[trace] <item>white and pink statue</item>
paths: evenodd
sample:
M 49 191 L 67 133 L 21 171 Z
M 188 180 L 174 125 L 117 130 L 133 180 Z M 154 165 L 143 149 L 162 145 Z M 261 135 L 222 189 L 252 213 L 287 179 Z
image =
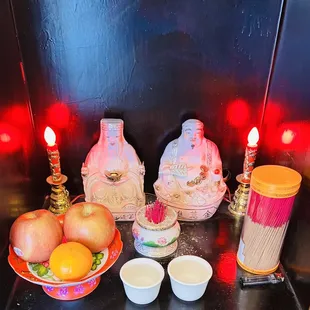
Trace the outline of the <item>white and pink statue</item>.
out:
M 125 139 L 123 134 L 124 122 L 120 119 L 107 119 L 100 120 L 100 137 L 98 142 L 93 146 L 88 154 L 86 159 L 82 166 L 81 172 L 83 180 L 85 196 L 85 200 L 89 202 L 96 202 L 104 205 L 110 209 L 115 219 L 121 221 L 134 220 L 137 209 L 145 205 L 144 180 L 145 169 L 143 163 L 141 163 L 134 149 Z
M 174 140 L 168 144 L 161 158 L 158 179 L 154 185 L 155 192 L 159 200 L 172 207 L 177 211 L 179 220 L 187 221 L 196 221 L 208 219 L 215 213 L 223 198 L 226 191 L 226 185 L 222 176 L 222 164 L 219 152 L 217 146 L 211 141 L 204 137 L 204 126 L 201 121 L 194 119 L 186 120 L 182 125 L 182 134 L 178 139 Z

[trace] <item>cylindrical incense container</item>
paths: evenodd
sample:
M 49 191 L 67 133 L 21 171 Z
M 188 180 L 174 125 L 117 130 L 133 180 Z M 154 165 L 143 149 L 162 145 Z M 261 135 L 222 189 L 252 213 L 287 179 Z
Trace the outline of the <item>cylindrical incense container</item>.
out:
M 295 197 L 300 187 L 301 180 L 301 176 L 298 172 L 286 167 L 274 165 L 259 166 L 253 170 L 251 178 L 249 200 L 240 239 L 239 248 L 237 255 L 237 261 L 240 266 L 247 271 L 256 274 L 268 274 L 273 272 L 278 268 L 281 250 L 288 225 Z

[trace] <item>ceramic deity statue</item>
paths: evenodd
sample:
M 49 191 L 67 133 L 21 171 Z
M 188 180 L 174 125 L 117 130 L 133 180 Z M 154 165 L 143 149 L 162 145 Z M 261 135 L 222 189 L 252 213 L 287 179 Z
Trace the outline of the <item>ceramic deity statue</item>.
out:
M 85 201 L 101 203 L 109 208 L 114 216 L 115 220 L 134 220 L 137 209 L 145 205 L 144 180 L 145 169 L 143 163 L 141 163 L 133 147 L 124 139 L 123 132 L 124 122 L 119 119 L 107 119 L 100 120 L 100 135 L 98 143 L 94 145 L 88 154 L 86 159 L 82 166 L 81 172 L 83 180 L 85 196 Z
M 154 184 L 155 192 L 159 200 L 174 208 L 178 213 L 179 220 L 192 221 L 203 220 L 209 218 L 214 214 L 222 200 L 226 191 L 226 186 L 222 176 L 222 164 L 219 152 L 217 146 L 211 141 L 204 137 L 204 124 L 200 121 L 195 119 L 191 119 L 184 122 L 182 126 L 182 134 L 178 139 L 174 140 L 168 144 L 161 158 L 158 179 Z

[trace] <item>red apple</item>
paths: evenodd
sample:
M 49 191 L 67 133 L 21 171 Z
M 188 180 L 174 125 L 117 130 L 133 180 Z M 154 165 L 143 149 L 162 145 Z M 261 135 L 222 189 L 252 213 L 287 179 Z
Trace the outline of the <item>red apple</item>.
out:
M 108 247 L 114 238 L 116 226 L 113 216 L 109 209 L 100 204 L 86 202 L 82 202 L 73 205 L 66 213 L 64 219 L 64 233 L 67 241 L 73 241 L 81 243 L 90 249 L 93 254 L 101 251 Z
M 52 252 L 62 241 L 63 233 L 61 225 L 55 215 L 48 211 L 43 209 L 41 209 L 23 214 L 16 219 L 13 224 L 10 231 L 10 242 L 14 251 L 19 257 L 28 262 L 38 263 L 43 262 L 48 260 Z

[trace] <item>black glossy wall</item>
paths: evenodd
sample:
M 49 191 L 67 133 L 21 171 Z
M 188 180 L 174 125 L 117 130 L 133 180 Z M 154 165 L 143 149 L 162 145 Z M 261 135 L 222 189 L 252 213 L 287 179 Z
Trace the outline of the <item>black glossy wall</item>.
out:
M 264 95 L 282 1 L 146 1 L 64 1 L 13 1 L 14 13 L 22 52 L 34 119 L 38 147 L 35 154 L 42 169 L 34 177 L 41 182 L 49 172 L 42 139 L 44 127 L 48 124 L 56 130 L 62 157 L 63 171 L 70 177 L 69 188 L 72 193 L 82 193 L 80 167 L 88 151 L 97 138 L 100 118 L 107 116 L 121 116 L 125 121 L 126 135 L 146 165 L 146 190 L 152 190 L 152 183 L 156 180 L 159 159 L 166 143 L 177 135 L 183 118 L 194 115 L 206 123 L 207 130 L 206 135 L 219 146 L 225 167 L 235 174 L 241 171 L 246 135 L 252 126 L 260 124 Z
M 283 251 L 282 260 L 295 283 L 294 287 L 302 306 L 307 310 L 310 304 L 309 288 L 310 278 L 310 211 L 309 207 L 310 183 L 310 90 L 309 86 L 310 76 L 310 44 L 309 40 L 310 18 L 310 2 L 301 0 L 291 0 L 286 2 L 285 13 L 283 18 L 270 86 L 269 96 L 264 117 L 263 133 L 264 137 L 261 157 L 264 162 L 282 164 L 298 170 L 303 176 L 303 186 L 299 195 L 287 234 Z
M 31 119 L 29 111 L 29 102 L 26 89 L 21 72 L 20 65 L 21 60 L 9 1 L 0 1 L 0 108 L 0 198 L 0 272 L 2 280 L 0 299 L 0 309 L 4 309 L 7 296 L 12 289 L 14 277 L 11 276 L 15 273 L 9 267 L 7 263 L 8 234 L 11 220 L 30 208 L 34 208 L 29 189 L 29 158 L 32 146 L 33 134 Z
M 278 163 L 290 166 L 303 173 L 306 185 L 309 177 L 309 99 L 308 77 L 309 73 L 309 3 L 301 0 L 230 0 L 207 1 L 193 0 L 117 0 L 39 0 L 7 0 L 0 3 L 0 36 L 3 46 L 0 50 L 0 101 L 1 116 L 0 123 L 1 191 L 5 192 L 0 212 L 0 217 L 7 223 L 25 210 L 38 208 L 49 188 L 44 180 L 49 173 L 43 138 L 44 127 L 50 125 L 56 132 L 61 155 L 62 171 L 69 176 L 68 188 L 72 194 L 82 193 L 80 167 L 87 153 L 98 137 L 99 121 L 102 117 L 119 116 L 125 120 L 125 132 L 128 140 L 136 149 L 146 166 L 146 190 L 150 191 L 156 178 L 160 156 L 167 142 L 178 135 L 182 120 L 192 115 L 200 119 L 206 124 L 206 135 L 219 146 L 224 166 L 232 172 L 233 177 L 241 171 L 247 135 L 252 126 L 260 126 L 261 138 L 258 163 Z M 287 240 L 310 240 L 298 232 L 297 223 L 309 223 L 306 210 L 296 209 Z M 307 273 L 309 266 L 304 261 L 304 256 L 295 256 L 285 248 L 287 265 L 293 268 L 297 261 Z M 1 241 L 6 248 L 8 225 L 4 225 Z M 25 85 L 20 68 L 20 61 L 24 63 Z M 302 247 L 295 248 L 293 253 L 300 253 Z M 275 59 L 272 54 L 276 44 Z M 307 186 L 303 191 L 307 198 Z M 268 101 L 264 101 L 266 92 Z M 229 186 L 234 189 L 232 181 Z

